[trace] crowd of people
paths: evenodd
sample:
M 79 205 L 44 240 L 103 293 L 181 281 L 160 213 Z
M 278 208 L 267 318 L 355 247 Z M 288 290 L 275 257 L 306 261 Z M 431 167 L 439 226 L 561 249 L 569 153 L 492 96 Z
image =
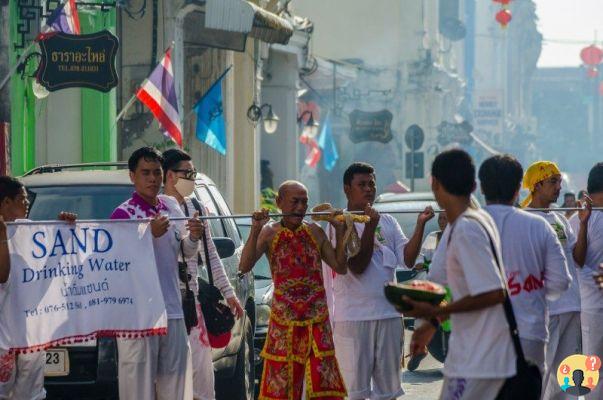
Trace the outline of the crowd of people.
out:
M 304 220 L 308 207 L 308 191 L 302 183 L 288 180 L 279 187 L 276 203 L 284 216 L 275 222 L 265 209 L 253 213 L 251 232 L 241 254 L 240 273 L 249 272 L 264 254 L 270 263 L 274 288 L 268 332 L 262 354 L 264 365 L 259 391 L 259 399 L 395 399 L 404 394 L 400 377 L 404 332 L 400 310 L 385 299 L 383 285 L 396 280 L 395 268 L 420 269 L 426 273 L 426 279 L 448 287 L 450 298 L 438 305 L 401 298 L 411 309 L 403 314 L 417 319 L 409 348 L 411 360 L 419 361 L 440 325 L 448 324 L 451 331 L 440 399 L 480 399 L 517 398 L 518 382 L 529 382 L 545 400 L 567 398 L 557 382 L 557 370 L 562 360 L 572 354 L 603 355 L 603 337 L 596 329 L 603 321 L 599 265 L 603 263 L 603 217 L 591 208 L 603 206 L 603 163 L 595 165 L 589 173 L 587 190 L 579 201 L 566 195 L 564 206 L 578 206 L 579 211 L 565 214 L 552 209 L 561 193 L 562 175 L 555 163 L 542 161 L 533 164 L 525 171 L 516 159 L 508 155 L 491 156 L 477 171 L 472 158 L 463 150 L 450 150 L 437 155 L 431 167 L 431 188 L 441 210 L 438 219 L 441 230 L 424 237 L 426 223 L 437 214 L 430 206 L 418 214 L 415 230 L 407 237 L 394 217 L 375 210 L 376 182 L 374 167 L 365 163 L 352 163 L 345 172 L 341 183 L 348 202 L 345 209 L 329 213 L 325 227 Z M 205 253 L 214 282 L 237 319 L 245 314 L 227 278 L 207 224 L 196 218 L 208 212 L 193 195 L 196 170 L 188 153 L 174 148 L 163 153 L 145 146 L 132 154 L 127 164 L 135 193 L 112 212 L 111 219 L 149 218 L 157 269 L 168 318 L 167 335 L 118 340 L 119 399 L 214 399 L 214 379 L 211 354 L 212 340 L 206 329 L 201 309 L 197 306 L 195 325 L 188 327 L 182 299 L 184 285 L 199 296 L 198 274 L 199 258 Z M 43 399 L 44 357 L 37 353 L 16 355 L 0 350 L 0 399 Z M 26 218 L 29 203 L 24 185 L 12 177 L 0 177 L 0 308 L 10 288 L 10 258 L 6 223 Z M 477 175 L 487 204 L 482 208 L 472 200 Z M 371 220 L 350 224 L 346 212 L 361 211 Z M 591 388 L 592 398 L 603 398 L 603 385 Z M 64 212 L 57 217 L 72 223 L 78 216 Z M 518 206 L 521 187 L 530 194 Z M 360 241 L 350 246 L 350 228 Z

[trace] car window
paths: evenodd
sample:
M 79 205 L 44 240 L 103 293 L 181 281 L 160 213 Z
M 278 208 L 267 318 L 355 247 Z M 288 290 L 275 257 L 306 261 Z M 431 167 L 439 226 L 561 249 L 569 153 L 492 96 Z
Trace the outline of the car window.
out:
M 131 197 L 134 189 L 131 185 L 63 185 L 64 186 L 40 187 L 28 187 L 30 205 L 29 218 L 33 220 L 54 220 L 61 211 L 75 212 L 79 219 L 108 219 L 116 207 Z
M 222 222 L 227 231 L 228 235 L 235 243 L 236 247 L 240 246 L 241 242 L 241 238 L 238 230 L 234 220 L 232 219 L 223 219 Z M 211 195 L 216 202 L 221 212 L 221 215 L 231 215 L 230 209 L 219 192 L 218 191 L 215 186 L 208 186 Z
M 196 187 L 196 192 L 198 200 L 206 207 L 210 215 L 220 215 L 217 208 L 215 203 L 211 197 L 208 191 L 207 186 L 201 185 Z M 209 219 L 210 230 L 213 237 L 222 237 L 226 236 L 224 228 L 220 220 L 218 219 Z
M 266 255 L 263 255 L 257 262 L 252 270 L 255 278 L 260 280 L 267 279 L 271 279 L 271 273 L 268 261 Z M 240 230 L 244 240 L 247 240 L 251 227 L 250 225 L 243 224 L 239 224 L 238 226 Z
M 438 208 L 437 203 L 430 201 L 406 201 L 402 202 L 375 203 L 374 206 L 380 213 L 388 213 L 388 211 L 419 210 L 424 210 L 424 208 L 430 205 L 435 209 Z M 401 213 L 397 214 L 391 214 L 399 223 L 405 235 L 410 238 L 414 232 L 418 215 L 418 213 Z M 425 228 L 424 237 L 430 233 L 439 229 L 437 223 L 437 217 L 433 217 L 427 224 Z

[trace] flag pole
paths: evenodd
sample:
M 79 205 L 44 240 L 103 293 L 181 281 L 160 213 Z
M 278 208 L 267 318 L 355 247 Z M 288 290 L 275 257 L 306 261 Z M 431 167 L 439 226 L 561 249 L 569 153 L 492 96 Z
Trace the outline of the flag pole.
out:
M 16 63 L 10 70 L 6 76 L 5 76 L 0 84 L 0 90 L 4 89 L 3 88 L 13 75 L 14 75 L 21 64 L 29 54 L 28 54 L 31 49 L 36 43 L 37 42 L 32 42 L 23 52 L 19 58 Z
M 133 104 L 136 100 L 137 99 L 136 94 L 133 94 L 129 100 L 117 116 L 115 121 L 114 126 L 120 120 L 127 111 Z
M 220 82 L 223 77 L 232 69 L 233 65 L 234 64 L 230 64 L 226 69 L 214 82 L 210 87 L 205 93 L 194 105 L 184 118 L 183 122 L 187 120 L 194 113 L 195 109 L 196 106 L 202 101 L 206 94 L 210 92 L 218 82 Z

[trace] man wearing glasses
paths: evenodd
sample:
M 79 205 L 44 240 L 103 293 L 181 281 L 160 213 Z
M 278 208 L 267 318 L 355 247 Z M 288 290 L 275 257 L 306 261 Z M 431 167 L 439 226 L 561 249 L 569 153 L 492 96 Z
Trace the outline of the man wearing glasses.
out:
M 199 204 L 194 194 L 195 180 L 197 173 L 190 155 L 179 149 L 174 148 L 163 152 L 164 188 L 164 193 L 175 198 L 186 216 L 192 215 L 198 210 L 200 214 L 208 215 L 206 208 Z M 195 400 L 203 400 L 214 399 L 214 378 L 210 340 L 207 333 L 199 304 L 197 303 L 198 325 L 190 330 L 189 339 L 192 354 L 193 376 L 193 394 Z M 211 233 L 208 224 L 204 222 L 204 233 L 206 237 L 214 284 L 221 292 L 237 319 L 243 316 L 244 311 L 233 290 L 211 237 Z M 186 259 L 190 287 L 197 299 L 199 293 L 198 280 L 198 255 Z M 200 248 L 199 252 L 204 253 L 204 249 Z

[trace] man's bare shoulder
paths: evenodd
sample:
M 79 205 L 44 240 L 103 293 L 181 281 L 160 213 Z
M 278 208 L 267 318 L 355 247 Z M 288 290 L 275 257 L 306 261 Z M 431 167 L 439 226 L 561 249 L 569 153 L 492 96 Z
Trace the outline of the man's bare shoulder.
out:
M 277 233 L 280 227 L 280 222 L 276 221 L 271 221 L 273 222 L 268 222 L 262 229 L 261 233 L 260 234 L 260 239 L 262 240 L 271 241 L 276 233 Z
M 315 239 L 323 241 L 321 240 L 327 237 L 326 236 L 325 232 L 322 227 L 318 224 L 314 222 L 309 222 L 305 223 Z

